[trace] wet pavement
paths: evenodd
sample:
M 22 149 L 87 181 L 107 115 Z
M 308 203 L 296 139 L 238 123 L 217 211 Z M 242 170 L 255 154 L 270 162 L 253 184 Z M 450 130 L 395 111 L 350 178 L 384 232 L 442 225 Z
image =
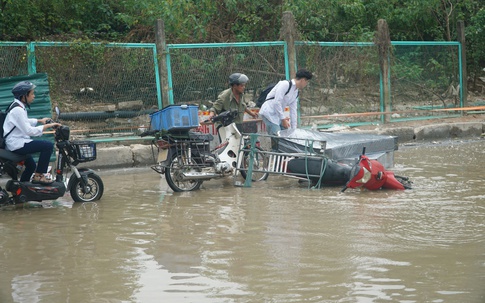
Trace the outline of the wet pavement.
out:
M 485 141 L 461 142 L 450 141 L 439 144 L 413 145 L 402 146 L 395 154 L 395 173 L 412 178 L 414 189 L 405 191 L 369 191 L 350 190 L 340 194 L 340 188 L 311 189 L 293 179 L 271 175 L 267 182 L 253 183 L 252 188 L 234 187 L 232 178 L 205 182 L 199 192 L 173 193 L 162 178 L 148 167 L 133 169 L 97 170 L 105 184 L 105 192 L 101 201 L 94 203 L 74 204 L 69 196 L 44 204 L 45 208 L 28 208 L 0 211 L 0 302 L 141 302 L 395 302 L 485 302 L 485 183 L 482 164 L 485 157 Z

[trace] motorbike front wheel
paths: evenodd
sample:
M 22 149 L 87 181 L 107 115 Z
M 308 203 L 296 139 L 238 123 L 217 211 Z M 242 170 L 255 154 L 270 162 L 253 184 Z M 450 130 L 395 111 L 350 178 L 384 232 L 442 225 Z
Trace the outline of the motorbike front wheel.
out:
M 73 175 L 72 178 L 75 178 L 72 183 L 70 188 L 70 192 L 72 199 L 76 202 L 90 202 L 98 200 L 102 197 L 104 190 L 104 185 L 101 179 L 98 175 L 94 174 L 88 174 L 87 177 L 87 181 L 86 188 L 84 188 L 80 179 Z
M 169 166 L 165 168 L 165 175 L 167 183 L 171 189 L 175 192 L 191 191 L 198 190 L 203 182 L 203 180 L 182 180 L 182 173 L 190 171 L 195 169 L 193 163 L 187 163 L 188 159 L 180 153 L 173 155 Z
M 252 181 L 263 181 L 267 179 L 269 175 L 269 173 L 263 171 L 268 165 L 268 158 L 266 154 L 262 153 L 263 149 L 260 147 L 256 147 L 257 151 L 254 152 L 253 164 L 252 169 L 253 169 L 252 174 Z M 247 170 L 250 164 L 250 151 L 244 151 L 242 165 L 245 170 L 240 171 L 243 178 L 246 179 L 247 175 Z

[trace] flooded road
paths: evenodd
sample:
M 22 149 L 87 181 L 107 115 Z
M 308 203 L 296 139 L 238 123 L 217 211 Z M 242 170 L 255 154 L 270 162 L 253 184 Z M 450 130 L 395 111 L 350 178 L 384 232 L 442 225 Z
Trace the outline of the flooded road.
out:
M 34 208 L 0 211 L 0 302 L 50 303 L 55 302 L 134 302 L 138 303 L 165 302 L 455 302 L 485 303 L 485 141 L 467 143 L 401 147 L 395 154 L 395 173 L 412 178 L 414 190 L 362 192 L 354 189 L 339 194 L 340 188 L 310 189 L 292 179 L 272 176 L 265 182 L 255 184 L 250 188 L 234 187 L 231 178 L 206 182 L 198 192 L 172 193 L 163 179 L 150 169 L 99 171 L 106 186 L 102 200 L 96 203 L 74 204 L 68 196 L 41 208 Z

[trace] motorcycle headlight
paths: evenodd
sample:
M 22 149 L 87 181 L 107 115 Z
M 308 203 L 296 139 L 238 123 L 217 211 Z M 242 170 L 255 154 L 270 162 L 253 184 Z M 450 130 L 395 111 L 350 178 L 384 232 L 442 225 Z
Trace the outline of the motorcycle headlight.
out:
M 354 187 L 361 186 L 357 184 L 364 184 L 370 180 L 371 176 L 371 172 L 365 167 L 357 164 L 352 168 L 351 173 L 350 184 L 354 184 L 355 185 L 351 187 Z
M 355 182 L 364 184 L 368 182 L 371 178 L 371 172 L 367 169 L 364 167 L 362 167 L 363 174 L 361 178 L 355 181 Z

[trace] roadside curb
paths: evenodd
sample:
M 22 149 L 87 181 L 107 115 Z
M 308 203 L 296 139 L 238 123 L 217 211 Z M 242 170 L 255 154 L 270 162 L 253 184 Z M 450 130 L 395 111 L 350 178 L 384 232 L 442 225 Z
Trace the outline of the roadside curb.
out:
M 121 146 L 105 147 L 97 148 L 97 159 L 94 161 L 86 163 L 86 166 L 93 168 L 119 168 L 136 167 L 152 165 L 156 162 L 157 152 L 152 145 L 136 144 L 131 144 L 133 145 Z
M 384 127 L 366 131 L 359 131 L 354 133 L 372 133 L 380 135 L 387 135 L 398 136 L 398 143 L 404 143 L 421 141 L 444 140 L 463 138 L 481 137 L 485 132 L 485 122 L 458 122 L 454 123 L 446 123 L 432 124 L 414 127 L 406 126 L 402 127 L 398 126 L 394 127 Z
M 484 136 L 485 130 L 485 121 L 483 122 L 468 122 L 446 123 L 432 124 L 414 127 L 406 126 L 400 126 L 378 127 L 373 130 L 352 130 L 346 132 L 397 136 L 399 144 L 412 142 L 440 140 L 447 140 L 461 138 L 479 138 Z M 154 146 L 145 144 L 134 144 L 125 146 L 101 147 L 97 149 L 97 160 L 85 164 L 91 168 L 116 168 L 139 167 L 152 165 L 156 163 L 157 152 Z

